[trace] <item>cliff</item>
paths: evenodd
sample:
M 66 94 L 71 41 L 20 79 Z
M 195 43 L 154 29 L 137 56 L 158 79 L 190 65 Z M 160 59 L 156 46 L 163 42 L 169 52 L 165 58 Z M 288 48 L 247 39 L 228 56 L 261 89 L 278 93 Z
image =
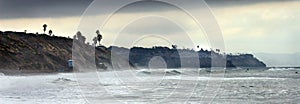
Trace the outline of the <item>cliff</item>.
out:
M 203 50 L 197 51 L 185 49 L 171 49 L 167 47 L 155 47 L 151 48 L 135 47 L 129 49 L 117 47 L 110 47 L 109 49 L 114 51 L 117 54 L 128 60 L 134 65 L 140 67 L 149 68 L 154 66 L 155 67 L 160 68 L 159 65 L 161 65 L 161 67 L 174 68 L 192 68 L 199 67 L 206 68 L 214 66 L 212 67 L 232 67 L 230 68 L 239 67 L 266 67 L 266 65 L 261 61 L 254 57 L 253 55 L 249 54 L 243 54 L 235 55 L 227 54 L 223 54 L 212 51 Z
M 13 32 L 7 31 L 9 32 L 0 32 L 0 58 L 1 56 L 0 63 L 0 68 L 2 72 L 7 73 L 16 73 L 13 71 L 17 71 L 23 73 L 30 72 L 34 73 L 45 72 L 55 72 L 62 69 L 68 69 L 68 60 L 72 59 L 72 53 L 73 39 L 68 38 L 64 37 L 51 36 L 44 34 L 35 34 L 29 33 L 29 34 L 22 32 Z M 96 51 L 96 55 L 95 60 L 100 63 L 104 63 L 109 66 L 110 62 L 110 52 L 104 47 L 99 47 L 95 49 Z M 86 49 L 91 49 L 95 47 L 85 44 L 81 44 L 80 46 Z M 85 53 L 80 53 L 80 56 L 89 56 L 91 53 L 85 51 Z M 83 57 L 80 61 L 88 60 Z M 83 64 L 85 63 L 80 63 Z
M 265 67 L 266 65 L 250 54 L 232 55 L 221 54 L 211 51 L 196 51 L 184 49 L 171 49 L 167 47 L 155 47 L 151 48 L 135 47 L 130 49 L 111 46 L 112 47 L 107 48 L 103 46 L 97 47 L 83 43 L 78 40 L 74 40 L 70 38 L 63 37 L 51 36 L 44 34 L 36 34 L 20 32 L 0 32 L 0 72 L 11 72 L 17 71 L 22 73 L 25 72 L 56 72 L 62 69 L 68 69 L 68 60 L 73 59 L 76 67 L 80 67 L 82 69 L 92 69 L 96 67 L 99 68 L 98 64 L 101 63 L 108 67 L 108 70 L 114 68 L 114 70 L 123 69 L 130 69 L 135 67 L 154 68 L 172 68 L 189 67 L 193 68 L 198 67 L 211 67 L 213 62 L 218 68 L 218 65 L 222 66 L 222 60 L 226 60 L 226 67 Z

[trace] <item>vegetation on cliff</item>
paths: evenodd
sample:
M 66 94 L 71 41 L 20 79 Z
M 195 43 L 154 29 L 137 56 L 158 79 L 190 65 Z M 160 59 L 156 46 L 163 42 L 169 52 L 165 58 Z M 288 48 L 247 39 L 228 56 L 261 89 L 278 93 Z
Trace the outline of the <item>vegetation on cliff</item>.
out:
M 127 58 L 130 62 L 136 66 L 149 68 L 152 65 L 149 65 L 151 61 L 154 57 L 159 57 L 164 61 L 156 60 L 154 61 L 161 61 L 157 63 L 158 66 L 160 62 L 165 62 L 165 67 L 170 68 L 190 68 L 201 67 L 205 68 L 210 67 L 266 67 L 266 65 L 251 54 L 241 54 L 235 55 L 216 52 L 212 51 L 204 50 L 197 51 L 186 49 L 179 49 L 173 48 L 171 49 L 167 47 L 156 47 L 148 48 L 138 47 L 134 47 L 130 49 L 117 47 L 110 47 L 110 50 L 115 50 L 112 52 L 114 52 L 120 56 Z
M 86 44 L 84 36 L 80 33 L 79 38 L 74 40 L 70 38 L 54 36 L 50 36 L 45 34 L 37 34 L 21 32 L 13 32 L 9 31 L 3 32 L 0 31 L 0 69 L 11 70 L 30 70 L 34 72 L 54 72 L 60 69 L 68 69 L 68 60 L 74 59 L 76 64 L 84 68 L 92 68 L 99 63 L 104 64 L 110 68 L 112 68 L 112 66 L 117 69 L 128 68 L 132 68 L 133 66 L 151 68 L 149 64 L 154 57 L 160 57 L 165 63 L 167 68 L 194 67 L 211 67 L 213 58 L 216 64 L 219 65 L 218 60 L 226 60 L 226 67 L 265 67 L 266 65 L 250 54 L 230 55 L 218 53 L 218 52 L 203 50 L 197 51 L 185 49 L 179 49 L 164 47 L 156 47 L 150 48 L 134 47 L 130 49 L 117 47 L 112 46 L 108 48 L 101 46 L 96 47 L 93 45 Z M 185 66 L 181 66 L 183 62 Z M 196 60 L 194 56 L 198 57 Z
M 21 71 L 30 70 L 30 72 L 54 72 L 61 69 L 68 69 L 68 60 L 72 59 L 72 53 L 73 39 L 64 37 L 51 36 L 44 34 L 36 34 L 21 32 L 14 32 L 8 31 L 6 32 L 0 32 L 0 58 L 1 56 L 0 65 L 0 70 L 19 70 Z M 102 63 L 109 64 L 110 62 L 110 52 L 105 49 L 107 48 L 95 48 L 96 54 L 95 60 Z M 85 44 L 81 44 L 81 47 L 85 47 L 85 49 L 91 49 L 95 47 Z M 83 56 L 87 56 L 92 53 L 87 52 L 89 51 L 84 51 L 79 55 Z M 78 43 L 78 40 L 74 41 Z

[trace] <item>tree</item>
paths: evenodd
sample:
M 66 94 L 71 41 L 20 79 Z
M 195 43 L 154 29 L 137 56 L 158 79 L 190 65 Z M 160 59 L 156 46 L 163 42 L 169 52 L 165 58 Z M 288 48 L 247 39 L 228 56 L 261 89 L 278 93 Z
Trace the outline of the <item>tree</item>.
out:
M 172 47 L 173 49 L 177 49 L 177 45 L 172 45 Z
M 82 35 L 80 31 L 79 30 L 76 34 L 77 38 L 80 38 Z
M 76 34 L 76 36 L 79 42 L 82 42 L 82 35 L 80 31 L 79 30 Z
M 101 33 L 100 32 L 99 30 L 96 30 L 96 33 L 97 35 Z
M 47 27 L 47 26 L 45 23 L 43 26 L 44 35 Z
M 87 38 L 83 36 L 79 30 L 76 34 L 77 37 L 79 42 L 84 43 L 85 43 L 86 39 Z M 76 38 L 76 37 L 75 36 L 75 38 Z
M 102 35 L 101 35 L 99 30 L 96 30 L 97 38 L 98 42 L 99 40 L 99 45 L 101 45 L 100 41 L 102 40 Z
M 84 36 L 82 36 L 82 43 L 84 44 L 86 40 L 86 37 Z
M 220 51 L 220 49 L 215 49 L 217 50 L 215 51 L 219 53 Z
M 77 38 L 76 34 L 75 36 L 74 34 L 73 39 L 76 40 Z
M 52 30 L 49 30 L 49 34 L 51 37 L 52 33 Z
M 94 43 L 93 43 L 96 47 L 97 41 L 97 37 L 94 37 L 93 40 Z
M 202 52 L 205 50 L 202 48 L 199 50 Z

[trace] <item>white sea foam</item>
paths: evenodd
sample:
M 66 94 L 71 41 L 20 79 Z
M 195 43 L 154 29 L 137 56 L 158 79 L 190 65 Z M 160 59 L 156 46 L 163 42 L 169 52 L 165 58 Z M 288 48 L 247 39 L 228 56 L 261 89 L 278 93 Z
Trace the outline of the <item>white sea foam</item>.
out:
M 5 76 L 5 74 L 0 72 L 0 76 Z
M 272 71 L 280 71 L 293 70 L 300 70 L 292 67 L 289 68 L 270 68 L 267 70 Z
M 247 85 L 249 81 L 268 81 L 263 83 L 266 83 L 276 81 L 280 81 L 285 78 L 257 77 L 233 77 L 229 78 L 215 77 L 198 76 L 198 74 L 190 74 L 198 71 L 192 70 L 187 71 L 179 69 L 169 69 L 151 70 L 145 69 L 143 70 L 129 70 L 121 71 L 101 72 L 97 73 L 93 72 L 83 73 L 62 73 L 50 75 L 21 76 L 0 76 L 0 102 L 7 104 L 15 104 L 22 103 L 28 104 L 37 103 L 41 104 L 62 103 L 67 104 L 86 103 L 86 100 L 91 101 L 90 103 L 96 102 L 101 103 L 117 103 L 116 98 L 124 102 L 131 103 L 147 103 L 157 99 L 164 98 L 164 94 L 168 95 L 168 91 L 172 91 L 178 86 L 176 81 L 189 82 L 194 83 L 198 81 L 205 83 L 209 80 L 213 80 L 224 81 L 228 83 L 235 82 L 243 83 Z M 185 92 L 186 88 L 193 88 L 192 84 L 187 86 L 179 85 L 185 87 L 175 90 L 181 92 L 175 99 L 185 98 L 184 93 L 179 91 L 181 90 Z M 164 73 L 174 71 L 182 74 L 166 75 Z M 142 72 L 150 73 L 152 74 L 144 74 L 144 76 L 139 76 L 137 75 Z M 245 75 L 249 73 L 241 73 Z

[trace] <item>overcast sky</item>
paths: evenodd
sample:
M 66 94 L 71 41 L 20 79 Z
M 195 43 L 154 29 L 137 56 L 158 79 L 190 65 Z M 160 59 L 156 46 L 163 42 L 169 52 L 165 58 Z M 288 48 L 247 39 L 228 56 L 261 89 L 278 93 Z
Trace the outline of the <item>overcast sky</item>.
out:
M 107 46 L 112 45 L 138 46 L 165 45 L 176 44 L 180 47 L 191 48 L 195 48 L 197 44 L 205 48 L 209 47 L 209 43 L 203 30 L 198 30 L 197 26 L 187 14 L 169 5 L 153 3 L 143 3 L 125 6 L 128 2 L 134 0 L 98 0 L 94 1 L 90 0 L 0 0 L 0 30 L 5 31 L 22 31 L 26 30 L 33 33 L 37 32 L 42 33 L 42 25 L 46 23 L 55 35 L 68 36 L 73 36 L 78 30 L 82 31 L 83 35 L 93 36 L 96 29 L 103 28 L 102 33 L 104 38 L 102 43 Z M 225 43 L 225 48 L 226 52 L 249 52 L 254 53 L 258 52 L 277 53 L 289 53 L 300 52 L 300 5 L 300 1 L 296 0 L 205 0 L 212 11 L 219 26 L 222 32 Z M 112 16 L 109 23 L 104 27 L 96 21 L 105 20 L 110 14 L 109 10 L 122 4 L 126 8 L 119 10 L 117 15 Z M 192 10 L 191 12 L 200 12 L 201 6 L 191 0 L 176 0 L 188 5 L 187 9 Z M 134 18 L 134 16 L 146 16 L 132 21 L 125 27 L 121 27 L 124 21 Z M 132 38 L 137 39 L 132 43 L 128 43 Z M 82 20 L 88 20 L 88 23 L 82 23 Z M 165 18 L 162 16 L 169 16 L 171 17 Z M 156 16 L 151 15 L 156 14 Z

